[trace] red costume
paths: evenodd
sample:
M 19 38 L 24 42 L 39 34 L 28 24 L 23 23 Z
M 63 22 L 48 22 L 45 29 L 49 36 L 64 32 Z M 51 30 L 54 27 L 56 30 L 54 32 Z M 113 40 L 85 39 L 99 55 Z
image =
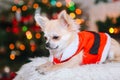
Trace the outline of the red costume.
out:
M 75 52 L 76 53 L 71 54 L 71 56 L 68 56 L 70 57 L 64 60 L 58 59 L 54 57 L 53 58 L 53 63 L 57 64 L 60 63 L 67 61 L 76 55 L 80 53 L 81 50 L 83 50 L 84 54 L 83 52 L 82 63 L 80 64 L 88 64 L 97 63 L 101 63 L 105 61 L 108 55 L 108 53 L 110 45 L 110 36 L 108 34 L 104 33 L 98 33 L 87 31 L 81 31 L 83 32 L 79 32 L 78 35 L 78 44 L 77 48 L 78 47 Z M 64 52 L 61 56 L 61 59 L 62 57 L 64 54 Z M 68 52 L 67 54 L 69 54 Z

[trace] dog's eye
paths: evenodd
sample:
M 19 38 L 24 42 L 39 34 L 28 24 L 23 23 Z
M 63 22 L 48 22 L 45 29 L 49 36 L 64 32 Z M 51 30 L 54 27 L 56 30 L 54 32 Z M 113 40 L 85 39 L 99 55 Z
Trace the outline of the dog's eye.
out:
M 60 36 L 53 36 L 53 40 L 54 38 L 55 40 L 60 38 L 58 37 Z
M 45 35 L 44 39 L 47 40 L 47 37 Z

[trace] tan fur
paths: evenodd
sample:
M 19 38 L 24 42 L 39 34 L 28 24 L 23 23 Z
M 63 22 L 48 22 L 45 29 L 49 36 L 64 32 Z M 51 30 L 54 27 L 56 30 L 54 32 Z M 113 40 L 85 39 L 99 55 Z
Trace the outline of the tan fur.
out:
M 70 18 L 66 12 L 67 11 L 63 11 L 58 15 L 58 19 L 54 20 L 50 20 L 46 18 L 42 17 L 38 14 L 35 15 L 35 19 L 36 21 L 41 27 L 44 32 L 46 37 L 47 37 L 47 39 L 46 43 L 50 43 L 49 48 L 48 48 L 50 52 L 50 56 L 53 55 L 57 57 L 57 58 L 61 58 L 59 57 L 66 47 L 69 46 L 70 43 L 75 39 L 77 34 L 79 30 L 79 25 L 76 24 L 73 19 Z M 48 62 L 44 64 L 39 66 L 36 70 L 40 71 L 39 72 L 44 74 L 46 72 L 57 70 L 57 69 L 65 67 L 70 67 L 68 68 L 73 67 L 80 66 L 79 64 L 81 63 L 83 54 L 83 51 L 81 51 L 80 54 L 79 54 L 75 56 L 71 59 L 65 62 L 58 64 L 53 64 L 52 62 L 48 61 Z M 108 58 L 106 61 L 107 62 L 111 62 L 115 61 L 116 62 L 120 62 L 120 45 L 116 40 L 112 39 L 111 40 L 111 44 L 109 53 Z M 58 39 L 53 39 L 53 36 L 59 36 Z

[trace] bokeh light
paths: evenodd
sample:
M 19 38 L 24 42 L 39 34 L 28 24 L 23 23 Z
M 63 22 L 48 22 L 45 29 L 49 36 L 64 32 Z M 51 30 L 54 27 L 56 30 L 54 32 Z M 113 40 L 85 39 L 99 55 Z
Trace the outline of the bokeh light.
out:
M 32 33 L 29 31 L 27 31 L 26 34 L 27 39 L 32 39 Z
M 114 33 L 116 34 L 120 33 L 119 32 L 118 28 L 114 28 Z
M 7 65 L 6 67 L 5 65 L 4 72 L 9 73 L 10 71 L 10 69 Z
M 22 5 L 22 10 L 25 11 L 28 9 L 26 5 L 24 5 L 23 7 Z
M 61 2 L 57 2 L 56 5 L 58 7 L 62 7 L 62 3 Z
M 33 5 L 34 10 L 35 8 L 36 10 L 39 6 L 39 4 L 35 3 Z
M 82 24 L 86 21 L 83 19 L 82 19 L 77 18 L 76 21 L 77 24 Z
M 42 3 L 47 4 L 48 2 L 48 0 L 42 0 Z
M 31 50 L 33 53 L 36 49 L 36 46 L 34 45 L 31 46 Z
M 10 59 L 13 60 L 15 59 L 15 54 L 10 54 Z
M 40 39 L 41 35 L 40 33 L 36 33 L 35 35 L 36 39 Z
M 20 50 L 24 51 L 25 49 L 25 45 L 23 44 L 22 43 L 19 47 Z
M 53 7 L 54 6 L 56 5 L 56 0 L 51 0 L 50 3 Z
M 12 10 L 13 12 L 17 10 L 17 6 L 12 6 Z
M 109 28 L 109 33 L 113 34 L 114 32 L 114 28 L 112 27 Z
M 70 13 L 70 17 L 73 18 L 75 18 L 76 17 L 75 13 L 71 12 L 73 13 Z
M 26 32 L 28 30 L 27 26 L 23 26 L 22 29 L 23 32 Z
M 12 51 L 15 47 L 15 46 L 12 42 L 10 45 L 9 43 L 9 47 Z
M 75 10 L 76 14 L 80 15 L 81 13 L 82 15 L 82 10 L 81 9 L 77 9 Z

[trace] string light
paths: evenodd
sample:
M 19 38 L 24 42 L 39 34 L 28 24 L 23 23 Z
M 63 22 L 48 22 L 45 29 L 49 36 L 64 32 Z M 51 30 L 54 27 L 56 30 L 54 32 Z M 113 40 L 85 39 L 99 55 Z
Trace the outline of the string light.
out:
M 13 12 L 17 10 L 17 6 L 12 6 L 12 10 Z
M 78 19 L 77 17 L 76 22 L 79 24 L 83 24 L 85 22 L 84 19 Z
M 115 33 L 113 34 L 118 34 L 119 33 L 119 29 L 117 28 L 110 27 L 109 30 L 110 35 L 111 34 Z
M 33 6 L 34 9 L 36 9 L 40 6 L 36 3 L 34 3 Z
M 40 39 L 41 36 L 40 33 L 36 33 L 35 35 L 36 39 Z
M 113 34 L 114 32 L 114 28 L 112 27 L 109 28 L 109 33 Z
M 75 18 L 76 17 L 75 13 L 71 12 L 73 13 L 70 13 L 70 17 L 73 18 Z
M 42 0 L 42 3 L 47 4 L 48 2 L 48 0 Z
M 9 73 L 10 71 L 10 69 L 7 65 L 6 67 L 5 65 L 4 72 Z
M 15 46 L 12 42 L 9 46 L 9 47 L 12 51 L 15 47 Z
M 62 5 L 62 3 L 61 2 L 57 2 L 56 5 L 56 7 L 61 7 Z
M 75 10 L 76 14 L 80 15 L 82 12 L 82 10 L 81 9 L 77 9 Z
M 75 10 L 75 6 L 73 6 L 69 7 L 70 12 L 71 11 L 74 11 Z
M 26 5 L 24 5 L 23 7 L 22 5 L 22 10 L 25 11 L 28 9 Z
M 24 51 L 25 49 L 25 45 L 23 44 L 22 43 L 19 47 L 20 50 Z
M 33 53 L 36 49 L 36 46 L 34 45 L 31 46 L 31 50 Z
M 120 33 L 119 32 L 118 28 L 114 28 L 114 33 L 116 34 Z
M 30 41 L 31 50 L 33 53 L 36 49 L 35 41 L 33 40 Z
M 27 31 L 26 34 L 27 39 L 32 39 L 32 33 L 29 31 Z
M 10 59 L 13 60 L 15 59 L 15 54 L 10 54 Z
M 28 30 L 27 26 L 23 26 L 22 29 L 23 32 L 26 32 Z
M 67 4 L 69 4 L 69 7 L 71 7 L 75 5 L 76 4 L 72 1 L 71 1 Z
M 77 19 L 75 20 L 77 24 L 81 24 L 81 20 L 79 19 Z
M 50 3 L 53 7 L 54 6 L 56 5 L 56 0 L 51 0 Z

